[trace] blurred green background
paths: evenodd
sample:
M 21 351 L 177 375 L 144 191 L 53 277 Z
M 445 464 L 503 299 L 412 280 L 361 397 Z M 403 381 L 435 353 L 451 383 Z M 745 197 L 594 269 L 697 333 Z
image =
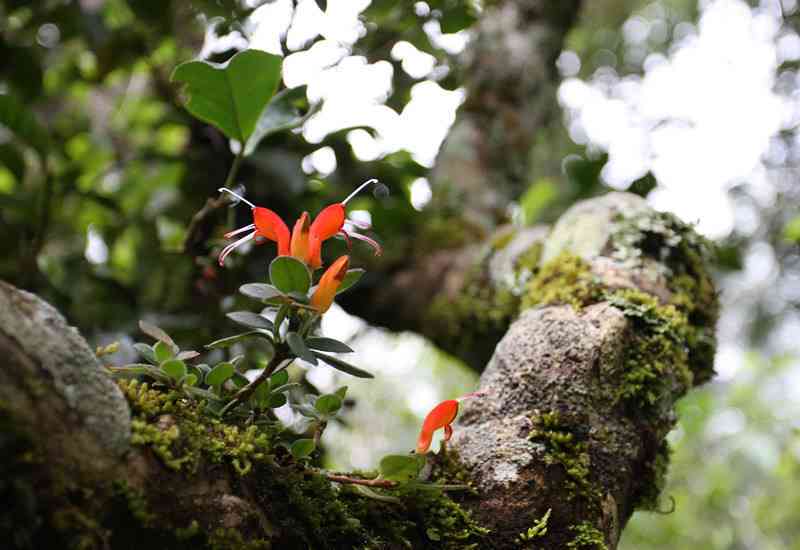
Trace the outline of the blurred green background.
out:
M 174 66 L 195 57 L 220 62 L 247 46 L 285 55 L 285 85 L 308 84 L 308 101 L 325 105 L 302 129 L 269 136 L 243 164 L 237 178 L 251 200 L 290 219 L 344 197 L 357 183 L 377 176 L 391 192 L 361 196 L 351 204 L 360 219 L 370 220 L 386 251 L 378 260 L 357 245 L 355 261 L 371 270 L 364 285 L 384 285 L 391 273 L 428 250 L 455 245 L 450 224 L 459 207 L 428 179 L 438 149 L 463 98 L 460 56 L 469 49 L 477 3 L 461 2 L 163 0 L 0 1 L 0 7 L 0 149 L 0 278 L 35 292 L 55 305 L 95 344 L 124 343 L 115 361 L 129 361 L 138 318 L 146 318 L 166 328 L 184 348 L 198 347 L 231 331 L 223 314 L 240 303 L 234 291 L 242 282 L 262 279 L 271 252 L 267 246 L 231 256 L 224 269 L 215 263 L 225 231 L 247 224 L 247 209 L 207 207 L 234 161 L 228 141 L 217 130 L 192 118 L 181 106 L 181 90 L 169 80 Z M 495 223 L 549 224 L 578 199 L 620 188 L 631 190 L 691 221 L 718 244 L 715 270 L 723 307 L 719 328 L 718 378 L 680 401 L 680 422 L 670 437 L 674 452 L 662 513 L 637 513 L 624 533 L 622 548 L 800 549 L 800 251 L 798 164 L 800 160 L 800 41 L 796 1 L 599 0 L 586 2 L 558 60 L 561 121 L 538 142 L 529 188 L 503 209 Z M 336 309 L 325 318 L 324 332 L 353 342 L 360 363 L 380 375 L 375 382 L 349 381 L 355 399 L 343 422 L 324 434 L 330 463 L 343 467 L 370 467 L 382 453 L 411 449 L 420 419 L 434 402 L 472 389 L 478 374 L 413 333 L 393 334 Z M 306 378 L 323 392 L 343 382 L 328 371 L 314 369 Z

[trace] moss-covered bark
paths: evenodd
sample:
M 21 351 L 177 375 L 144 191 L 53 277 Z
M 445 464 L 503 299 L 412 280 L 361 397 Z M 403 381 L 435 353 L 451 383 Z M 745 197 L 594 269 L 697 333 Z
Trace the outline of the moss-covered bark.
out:
M 0 388 L 0 496 L 14 504 L 0 512 L 0 535 L 15 548 L 376 548 L 613 548 L 634 508 L 656 509 L 670 452 L 664 438 L 675 422 L 674 403 L 683 393 L 711 377 L 716 296 L 704 266 L 705 244 L 684 223 L 650 210 L 642 200 L 622 193 L 576 205 L 545 239 L 543 230 L 509 233 L 493 241 L 469 276 L 492 282 L 512 295 L 498 315 L 481 311 L 481 299 L 497 302 L 497 295 L 482 295 L 485 285 L 469 285 L 464 307 L 453 308 L 454 337 L 476 338 L 487 325 L 499 333 L 510 324 L 480 381 L 488 396 L 466 404 L 447 455 L 433 458 L 431 480 L 470 485 L 470 490 L 446 493 L 430 487 L 404 486 L 365 492 L 353 486 L 333 482 L 322 473 L 292 458 L 277 441 L 273 428 L 225 423 L 202 414 L 199 405 L 170 392 L 132 381 L 112 384 L 85 343 L 51 307 L 30 295 L 0 284 L 0 348 L 4 357 Z

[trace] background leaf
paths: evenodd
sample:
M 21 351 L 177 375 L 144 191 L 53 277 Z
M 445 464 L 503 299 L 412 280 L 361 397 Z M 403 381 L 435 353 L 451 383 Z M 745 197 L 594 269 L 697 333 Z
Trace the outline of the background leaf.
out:
M 230 138 L 245 143 L 254 132 L 257 122 L 265 107 L 276 91 L 280 78 L 282 61 L 280 57 L 258 50 L 246 50 L 236 54 L 225 64 L 217 64 L 204 61 L 190 61 L 177 66 L 172 75 L 172 81 L 185 83 L 188 96 L 185 106 L 190 113 L 199 119 L 214 125 Z
M 261 140 L 272 134 L 294 128 L 303 123 L 310 113 L 302 115 L 297 105 L 306 102 L 306 85 L 281 91 L 272 99 L 260 115 L 253 132 L 245 145 L 244 154 L 249 156 L 255 150 Z
M 380 472 L 384 478 L 401 482 L 410 481 L 416 479 L 422 466 L 424 465 L 425 459 L 423 455 L 387 455 L 381 459 L 379 467 Z
M 32 112 L 15 97 L 6 93 L 0 95 L 0 123 L 7 128 L 19 139 L 23 141 L 33 148 L 41 155 L 45 155 L 50 147 L 48 134 L 35 117 Z
M 252 328 L 272 330 L 273 328 L 273 323 L 265 317 L 256 313 L 247 311 L 239 311 L 226 314 L 228 318 L 237 323 Z
M 313 352 L 308 348 L 303 339 L 297 332 L 289 332 L 286 336 L 286 340 L 293 353 L 301 359 L 314 365 L 317 365 L 317 359 Z
M 304 438 L 305 439 L 298 439 L 291 445 L 290 450 L 291 454 L 296 458 L 299 459 L 307 457 L 315 450 L 315 445 L 313 440 Z

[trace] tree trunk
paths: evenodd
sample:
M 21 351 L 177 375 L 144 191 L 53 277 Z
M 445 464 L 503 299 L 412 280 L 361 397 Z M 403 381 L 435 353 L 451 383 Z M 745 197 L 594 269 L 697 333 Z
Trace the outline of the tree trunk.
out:
M 495 261 L 486 271 L 511 282 L 519 315 L 511 324 L 480 379 L 487 396 L 466 402 L 447 453 L 431 457 L 428 481 L 471 484 L 473 491 L 444 493 L 412 484 L 386 489 L 343 484 L 290 458 L 269 428 L 229 425 L 200 414 L 198 406 L 173 393 L 130 381 L 113 385 L 86 344 L 53 308 L 32 295 L 0 283 L 0 351 L 5 359 L 0 370 L 1 496 L 13 504 L 0 513 L 0 532 L 16 548 L 437 548 L 615 548 L 622 529 L 635 508 L 656 509 L 668 461 L 667 433 L 675 423 L 674 402 L 690 388 L 711 378 L 717 298 L 704 264 L 705 244 L 691 229 L 666 214 L 655 213 L 636 195 L 612 194 L 573 206 L 546 237 L 534 237 L 537 262 Z

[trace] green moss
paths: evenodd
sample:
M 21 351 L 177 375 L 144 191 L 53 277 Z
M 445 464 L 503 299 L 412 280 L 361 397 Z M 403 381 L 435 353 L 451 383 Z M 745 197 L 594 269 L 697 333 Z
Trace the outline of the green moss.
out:
M 531 419 L 534 426 L 528 436 L 529 440 L 543 443 L 546 450 L 545 460 L 552 464 L 560 464 L 564 469 L 566 476 L 565 487 L 569 500 L 579 495 L 593 500 L 599 495 L 598 491 L 591 483 L 589 478 L 590 468 L 590 457 L 586 440 L 570 427 L 569 423 L 565 422 L 557 411 L 549 411 L 538 415 Z
M 692 384 L 693 376 L 688 360 L 688 344 L 690 329 L 686 316 L 673 305 L 661 305 L 652 295 L 636 290 L 624 289 L 609 293 L 606 300 L 622 311 L 633 323 L 630 345 L 626 347 L 621 383 L 616 386 L 615 400 L 621 400 L 648 415 L 658 414 L 658 405 L 661 399 L 668 395 L 672 399 L 684 394 Z
M 563 253 L 544 265 L 528 283 L 520 306 L 524 309 L 540 305 L 569 304 L 578 309 L 602 299 L 604 288 L 592 273 L 589 264 L 577 256 L 567 253 Z
M 218 528 L 212 532 L 208 538 L 207 548 L 210 550 L 268 550 L 273 547 L 269 541 L 261 538 L 257 539 L 246 540 L 240 532 L 234 529 L 228 528 Z
M 518 542 L 522 543 L 529 542 L 537 538 L 545 536 L 547 532 L 547 525 L 552 509 L 548 509 L 546 513 L 538 520 L 534 522 L 532 526 L 518 536 Z
M 245 427 L 229 424 L 203 413 L 204 403 L 194 403 L 180 398 L 173 392 L 162 392 L 151 388 L 145 383 L 121 380 L 119 385 L 131 404 L 133 416 L 131 444 L 150 447 L 166 466 L 176 471 L 186 470 L 193 473 L 204 459 L 214 463 L 229 463 L 241 477 L 251 472 L 254 462 L 271 461 L 269 454 L 275 434 L 275 429 L 254 425 Z
M 568 549 L 608 550 L 605 540 L 601 531 L 586 521 L 571 527 L 569 529 L 577 535 L 567 545 Z

